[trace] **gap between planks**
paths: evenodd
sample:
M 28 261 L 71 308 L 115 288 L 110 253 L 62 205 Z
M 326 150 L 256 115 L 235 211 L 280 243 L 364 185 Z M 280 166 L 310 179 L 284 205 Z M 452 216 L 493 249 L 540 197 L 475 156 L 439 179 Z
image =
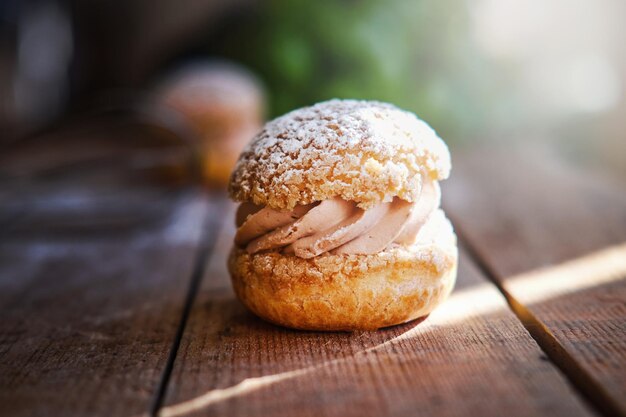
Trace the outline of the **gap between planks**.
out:
M 454 217 L 448 213 L 454 224 L 455 230 L 460 242 L 464 247 L 474 263 L 488 279 L 492 282 L 505 298 L 511 310 L 548 358 L 562 373 L 572 385 L 576 392 L 594 409 L 604 416 L 609 417 L 617 416 L 626 417 L 621 411 L 619 405 L 595 378 L 581 366 L 545 325 L 508 291 L 496 277 L 497 275 L 481 255 L 480 251 L 467 236 L 460 224 Z
M 213 250 L 221 229 L 222 225 L 218 218 L 218 214 L 224 209 L 224 199 L 210 195 L 206 197 L 214 201 L 208 214 L 203 220 L 200 242 L 186 295 L 183 309 L 181 315 L 179 324 L 170 348 L 169 354 L 149 411 L 149 416 L 154 417 L 158 416 L 159 411 L 162 407 L 174 365 L 189 316 L 197 294 L 207 264 Z

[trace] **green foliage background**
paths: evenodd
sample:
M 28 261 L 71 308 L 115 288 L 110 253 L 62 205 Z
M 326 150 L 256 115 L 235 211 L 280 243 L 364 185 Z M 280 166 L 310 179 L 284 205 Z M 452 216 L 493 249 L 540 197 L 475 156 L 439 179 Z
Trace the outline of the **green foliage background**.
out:
M 468 136 L 479 136 L 486 130 L 487 120 L 497 125 L 511 110 L 502 96 L 501 81 L 493 73 L 490 66 L 481 59 L 469 37 L 469 17 L 466 2 L 462 0 L 416 1 L 408 0 L 342 0 L 273 0 L 265 3 L 257 11 L 246 18 L 232 21 L 221 35 L 222 39 L 210 51 L 245 64 L 259 74 L 267 86 L 270 100 L 270 116 L 276 116 L 298 107 L 334 97 L 372 99 L 387 101 L 414 112 L 429 123 L 448 140 L 460 140 Z

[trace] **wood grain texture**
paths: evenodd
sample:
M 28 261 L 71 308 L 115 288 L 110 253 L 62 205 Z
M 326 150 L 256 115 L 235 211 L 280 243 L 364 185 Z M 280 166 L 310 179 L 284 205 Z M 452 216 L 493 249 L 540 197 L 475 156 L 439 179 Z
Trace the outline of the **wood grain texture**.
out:
M 478 152 L 458 157 L 454 174 L 443 192 L 445 206 L 464 238 L 509 296 L 517 313 L 551 357 L 596 406 L 607 414 L 626 415 L 626 244 L 626 194 L 623 189 L 596 175 L 576 170 L 551 153 L 524 150 Z
M 198 192 L 166 193 L 157 198 L 142 198 L 143 206 L 129 197 L 140 192 L 132 191 L 109 200 L 98 208 L 100 214 L 107 204 L 116 207 L 107 212 L 110 221 L 90 225 L 87 220 L 93 196 L 78 199 L 75 194 L 57 194 L 56 204 L 45 195 L 38 205 L 34 200 L 28 206 L 31 210 L 23 213 L 3 230 L 0 248 L 0 416 L 125 416 L 148 412 L 160 380 L 178 325 L 208 206 L 207 198 Z M 141 222 L 142 213 L 152 213 Z
M 486 281 L 464 253 L 461 258 L 459 282 L 451 298 L 422 323 L 412 323 L 374 332 L 328 333 L 293 331 L 267 324 L 246 311 L 234 297 L 225 267 L 226 255 L 233 240 L 232 213 L 211 259 L 184 333 L 160 417 L 200 415 L 225 416 L 267 415 L 278 416 L 407 416 L 412 415 L 463 416 L 523 416 L 536 415 L 575 416 L 592 415 L 560 374 L 550 363 L 507 306 L 504 299 L 494 286 Z

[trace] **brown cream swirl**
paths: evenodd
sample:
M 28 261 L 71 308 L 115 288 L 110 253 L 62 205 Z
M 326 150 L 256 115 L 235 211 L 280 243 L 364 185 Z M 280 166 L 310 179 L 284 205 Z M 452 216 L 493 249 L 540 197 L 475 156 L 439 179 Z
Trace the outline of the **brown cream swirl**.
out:
M 440 191 L 437 181 L 424 184 L 419 200 L 413 204 L 395 197 L 391 202 L 379 204 L 367 210 L 361 209 L 353 202 L 335 198 L 308 205 L 300 205 L 289 211 L 282 211 L 246 203 L 241 204 L 237 212 L 237 231 L 234 242 L 252 254 L 263 251 L 280 250 L 284 253 L 291 253 L 302 258 L 311 258 L 327 252 L 335 254 L 373 254 L 382 251 L 392 244 L 409 245 L 413 244 L 420 229 L 433 211 L 440 206 Z

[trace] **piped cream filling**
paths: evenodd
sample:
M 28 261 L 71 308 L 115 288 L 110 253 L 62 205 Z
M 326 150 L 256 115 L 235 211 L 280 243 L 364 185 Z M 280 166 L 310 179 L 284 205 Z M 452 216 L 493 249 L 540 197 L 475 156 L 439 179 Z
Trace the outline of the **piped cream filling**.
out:
M 367 210 L 360 209 L 356 203 L 335 198 L 308 205 L 298 205 L 291 211 L 282 211 L 246 203 L 241 204 L 238 209 L 236 219 L 238 229 L 235 238 L 235 243 L 252 254 L 264 251 L 277 250 L 307 259 L 329 252 L 333 254 L 374 254 L 382 251 L 394 243 L 408 246 L 414 243 L 418 233 L 429 217 L 440 206 L 440 189 L 437 182 L 424 183 L 420 197 L 417 202 L 411 203 L 395 197 L 391 202 L 381 203 Z

